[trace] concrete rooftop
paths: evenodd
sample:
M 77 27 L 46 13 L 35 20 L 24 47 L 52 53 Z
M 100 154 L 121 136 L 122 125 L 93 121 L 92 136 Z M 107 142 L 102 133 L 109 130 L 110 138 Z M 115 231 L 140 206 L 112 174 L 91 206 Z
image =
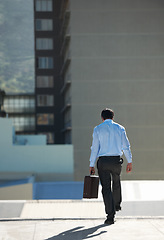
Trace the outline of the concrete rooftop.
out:
M 103 224 L 105 219 L 104 205 L 102 201 L 84 200 L 35 200 L 31 201 L 0 201 L 0 240 L 73 240 L 91 239 L 94 240 L 112 240 L 119 239 L 123 240 L 127 239 L 134 240 L 164 240 L 164 201 L 139 201 L 123 202 L 122 207 L 122 211 L 116 214 L 116 221 L 114 225 L 109 226 Z
M 101 240 L 149 240 L 164 240 L 164 195 L 162 190 L 164 186 L 164 181 L 124 181 L 122 184 L 122 190 L 123 196 L 122 211 L 118 212 L 115 219 L 116 221 L 114 225 L 108 226 L 103 224 L 106 217 L 101 192 L 101 187 L 100 185 L 98 199 L 86 200 L 88 199 L 74 200 L 15 200 L 10 201 L 4 200 L 0 200 L 0 240 L 80 240 L 84 239 Z

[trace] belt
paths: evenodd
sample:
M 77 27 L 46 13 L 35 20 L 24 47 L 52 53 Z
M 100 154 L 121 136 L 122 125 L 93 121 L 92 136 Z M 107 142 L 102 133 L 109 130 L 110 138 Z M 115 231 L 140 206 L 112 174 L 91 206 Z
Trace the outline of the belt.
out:
M 117 156 L 100 156 L 99 159 L 105 158 L 109 158 L 107 159 L 111 160 L 109 159 L 114 160 L 118 161 L 119 159 L 119 163 L 123 164 L 124 161 L 123 158 L 122 159 L 119 155 Z

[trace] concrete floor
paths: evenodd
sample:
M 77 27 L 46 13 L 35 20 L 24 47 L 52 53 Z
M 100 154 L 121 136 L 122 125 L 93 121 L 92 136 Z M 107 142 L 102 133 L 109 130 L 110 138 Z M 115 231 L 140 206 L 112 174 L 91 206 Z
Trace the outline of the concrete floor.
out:
M 132 240 L 164 240 L 164 219 L 153 218 L 147 219 L 135 219 L 137 218 L 126 219 L 122 218 L 122 219 L 117 218 L 115 224 L 109 226 L 103 224 L 103 219 L 93 220 L 65 220 L 43 221 L 16 221 L 0 222 L 0 240 L 81 240 L 85 239 L 100 240 L 123 240 L 127 239 Z
M 3 214 L 0 219 L 0 240 L 80 240 L 84 239 L 103 240 L 128 240 L 164 240 L 164 202 L 160 201 L 148 202 L 124 202 L 122 205 L 122 211 L 116 214 L 115 224 L 110 226 L 104 225 L 105 215 L 103 201 L 83 200 L 42 200 L 38 201 L 24 201 L 23 203 L 20 201 L 14 201 L 0 202 L 1 209 L 4 209 Z M 7 214 L 5 217 L 5 211 Z
M 154 186 L 156 193 L 152 197 L 152 188 L 149 189 L 149 184 L 152 187 L 152 182 L 147 184 L 146 182 L 140 186 L 134 182 L 130 182 L 131 186 L 128 183 L 128 188 L 124 183 L 122 210 L 116 214 L 115 224 L 110 226 L 104 225 L 105 215 L 104 206 L 101 195 L 97 200 L 38 200 L 16 201 L 0 201 L 0 240 L 81 240 L 85 239 L 100 240 L 164 240 L 164 202 L 163 191 L 159 190 L 164 188 Z M 131 187 L 131 191 L 128 189 Z
M 62 219 L 102 219 L 106 217 L 105 212 L 104 205 L 103 201 L 85 200 L 30 200 L 26 201 L 0 201 L 0 220 L 11 219 L 22 219 L 20 220 L 29 219 Z M 117 212 L 117 217 L 141 217 L 139 216 L 146 217 L 155 217 L 164 216 L 164 201 L 128 201 L 122 203 L 122 211 Z

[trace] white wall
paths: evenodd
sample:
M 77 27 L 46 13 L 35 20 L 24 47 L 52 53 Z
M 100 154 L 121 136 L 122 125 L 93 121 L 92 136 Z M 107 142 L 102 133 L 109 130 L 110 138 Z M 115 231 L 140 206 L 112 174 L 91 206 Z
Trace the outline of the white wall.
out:
M 16 145 L 46 145 L 46 135 L 15 135 L 13 144 Z
M 73 145 L 49 145 L 43 146 L 16 146 L 12 144 L 12 120 L 4 118 L 0 118 L 0 172 L 20 172 L 43 173 L 56 173 L 69 174 L 73 174 Z

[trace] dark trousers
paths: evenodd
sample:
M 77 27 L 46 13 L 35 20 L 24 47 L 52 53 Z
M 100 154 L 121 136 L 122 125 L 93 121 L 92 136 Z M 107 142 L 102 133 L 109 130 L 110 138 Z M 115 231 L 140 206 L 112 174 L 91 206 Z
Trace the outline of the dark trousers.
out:
M 98 172 L 100 179 L 100 180 L 102 187 L 102 193 L 105 206 L 105 210 L 108 218 L 114 218 L 115 213 L 115 209 L 120 206 L 122 200 L 121 191 L 120 175 L 122 166 L 121 167 L 121 163 L 120 156 L 102 156 L 104 157 L 99 157 L 97 164 Z M 111 183 L 112 181 L 112 185 Z

